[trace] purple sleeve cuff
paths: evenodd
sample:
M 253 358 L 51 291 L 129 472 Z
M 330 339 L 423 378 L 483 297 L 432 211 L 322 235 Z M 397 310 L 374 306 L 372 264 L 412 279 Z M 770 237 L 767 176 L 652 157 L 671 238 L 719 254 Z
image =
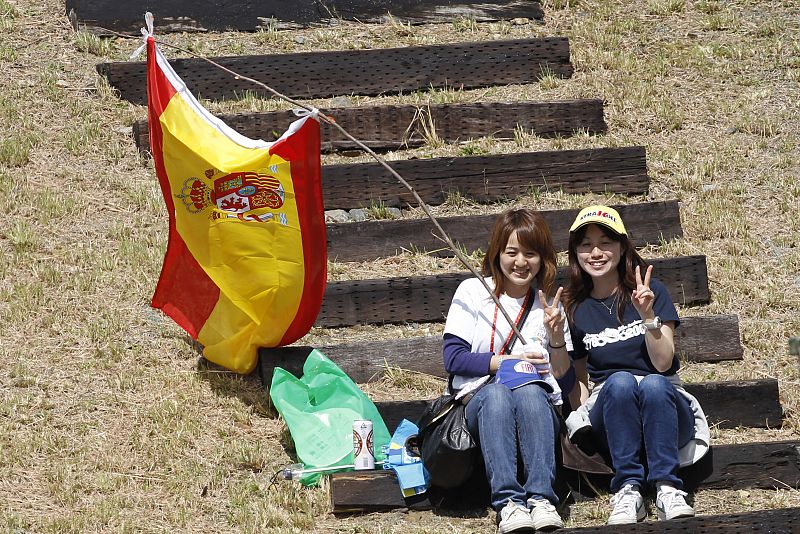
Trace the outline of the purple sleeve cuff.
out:
M 471 345 L 465 340 L 452 334 L 445 333 L 443 337 L 443 349 L 444 367 L 447 372 L 454 375 L 473 376 L 482 376 L 488 374 L 491 360 L 493 353 L 489 352 L 483 353 L 477 353 L 471 352 Z

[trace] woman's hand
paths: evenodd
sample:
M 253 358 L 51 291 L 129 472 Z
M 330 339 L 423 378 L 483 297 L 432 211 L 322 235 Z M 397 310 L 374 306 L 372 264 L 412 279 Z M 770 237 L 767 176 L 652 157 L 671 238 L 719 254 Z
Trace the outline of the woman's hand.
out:
M 556 293 L 552 304 L 548 304 L 545 295 L 540 288 L 538 292 L 539 298 L 544 310 L 544 316 L 543 321 L 551 343 L 554 345 L 560 345 L 564 343 L 564 317 L 559 307 L 560 299 L 563 288 L 559 287 Z
M 519 354 L 514 354 L 510 357 L 513 358 L 523 360 L 528 362 L 536 366 L 537 371 L 541 376 L 550 372 L 549 358 L 545 357 L 543 353 L 535 349 L 530 350 Z
M 635 277 L 637 285 L 631 296 L 632 303 L 642 319 L 647 320 L 653 319 L 654 315 L 653 311 L 654 295 L 653 291 L 649 288 L 653 266 L 651 265 L 647 268 L 644 281 L 641 276 L 640 268 L 638 265 L 635 270 Z

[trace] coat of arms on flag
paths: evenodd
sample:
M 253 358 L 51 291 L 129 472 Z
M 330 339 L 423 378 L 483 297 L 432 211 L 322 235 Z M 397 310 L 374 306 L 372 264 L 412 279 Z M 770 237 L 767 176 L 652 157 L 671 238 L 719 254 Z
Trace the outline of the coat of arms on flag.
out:
M 152 301 L 203 346 L 206 359 L 238 372 L 249 372 L 257 365 L 257 348 L 287 345 L 306 334 L 318 315 L 326 283 L 326 238 L 320 178 L 319 123 L 315 113 L 296 120 L 278 140 L 272 143 L 246 138 L 209 113 L 193 96 L 157 47 L 151 31 L 147 38 L 147 74 L 150 139 L 154 162 L 169 216 L 169 239 L 163 267 Z

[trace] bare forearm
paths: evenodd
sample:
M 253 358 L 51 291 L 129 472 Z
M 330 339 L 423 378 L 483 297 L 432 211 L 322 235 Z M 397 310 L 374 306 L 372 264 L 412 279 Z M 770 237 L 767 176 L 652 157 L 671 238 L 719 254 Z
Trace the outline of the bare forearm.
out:
M 645 341 L 650 359 L 654 366 L 659 372 L 663 372 L 669 369 L 672 365 L 674 357 L 675 351 L 673 331 L 674 322 L 667 322 L 658 329 L 648 330 L 645 335 Z

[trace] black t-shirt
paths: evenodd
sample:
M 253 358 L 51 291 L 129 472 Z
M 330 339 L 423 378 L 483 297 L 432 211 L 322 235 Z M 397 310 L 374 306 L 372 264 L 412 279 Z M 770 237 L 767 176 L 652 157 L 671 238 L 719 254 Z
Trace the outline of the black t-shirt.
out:
M 645 375 L 659 373 L 653 365 L 647 352 L 645 340 L 646 329 L 641 318 L 632 304 L 627 304 L 623 318 L 623 325 L 619 324 L 616 305 L 610 314 L 609 309 L 612 305 L 612 299 L 602 302 L 592 298 L 587 298 L 576 306 L 573 321 L 570 326 L 574 350 L 571 354 L 573 361 L 588 357 L 587 368 L 591 380 L 596 383 L 602 382 L 616 371 L 627 371 L 635 375 Z M 649 283 L 655 297 L 653 307 L 654 313 L 663 321 L 674 321 L 677 328 L 679 322 L 678 315 L 668 292 L 661 281 L 654 278 Z M 674 375 L 679 367 L 678 357 L 674 357 L 671 367 L 660 375 Z

